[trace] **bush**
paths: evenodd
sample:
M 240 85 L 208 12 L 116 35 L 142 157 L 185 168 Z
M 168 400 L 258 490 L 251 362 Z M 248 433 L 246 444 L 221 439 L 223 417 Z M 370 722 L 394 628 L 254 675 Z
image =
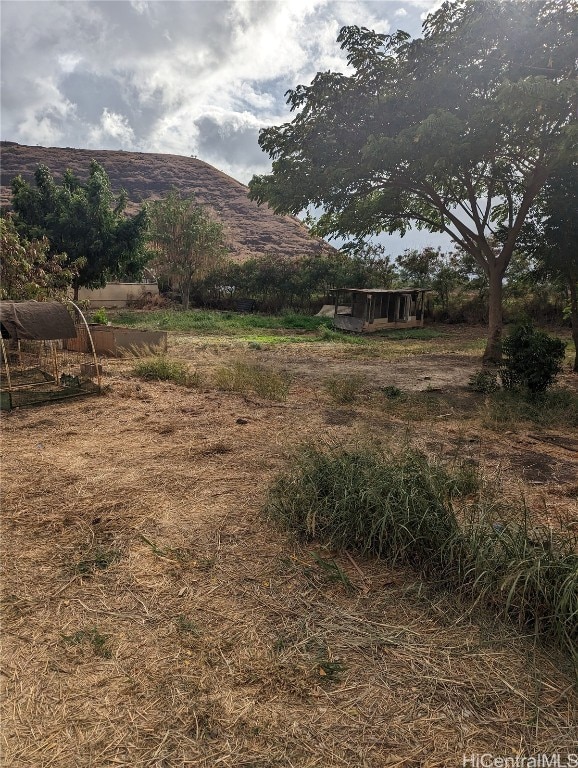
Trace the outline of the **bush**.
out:
M 504 341 L 502 349 L 505 357 L 503 364 L 500 370 L 500 378 L 505 389 L 526 389 L 532 394 L 545 392 L 554 382 L 557 376 L 561 371 L 565 353 L 566 343 L 557 338 L 552 337 L 541 331 L 535 330 L 529 323 L 515 327 Z
M 105 308 L 101 306 L 101 308 L 97 310 L 93 313 L 93 317 L 92 319 L 95 324 L 107 325 L 109 321 Z

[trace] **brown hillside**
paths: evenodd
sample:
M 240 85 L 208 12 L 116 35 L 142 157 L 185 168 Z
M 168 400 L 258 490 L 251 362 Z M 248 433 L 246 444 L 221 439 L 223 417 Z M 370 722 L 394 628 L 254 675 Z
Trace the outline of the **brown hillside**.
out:
M 69 168 L 80 178 L 86 178 L 92 158 L 106 168 L 115 194 L 124 188 L 128 194 L 132 211 L 145 200 L 161 198 L 174 187 L 186 195 L 194 193 L 198 201 L 213 210 L 226 225 L 232 257 L 239 260 L 266 253 L 294 257 L 334 251 L 332 247 L 320 239 L 311 237 L 305 226 L 295 218 L 275 215 L 267 206 L 259 206 L 248 198 L 248 188 L 207 163 L 195 158 L 165 154 L 149 154 L 132 152 L 76 149 L 18 145 L 12 142 L 1 142 L 1 205 L 9 204 L 11 195 L 10 186 L 12 179 L 19 174 L 31 181 L 38 164 L 45 164 L 58 179 Z

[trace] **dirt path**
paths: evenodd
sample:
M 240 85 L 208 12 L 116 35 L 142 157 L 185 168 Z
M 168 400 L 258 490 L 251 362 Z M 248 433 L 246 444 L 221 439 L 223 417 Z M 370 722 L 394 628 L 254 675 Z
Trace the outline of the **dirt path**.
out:
M 420 355 L 392 360 L 356 361 L 354 365 L 339 361 L 327 360 L 306 356 L 288 359 L 283 362 L 283 367 L 294 377 L 317 383 L 331 376 L 355 376 L 364 380 L 368 386 L 375 388 L 393 386 L 406 391 L 420 391 L 433 388 L 466 387 L 471 376 L 480 370 L 479 361 L 465 355 L 454 355 L 450 356 L 432 355 L 424 356 Z M 274 359 L 273 355 L 262 356 L 270 362 Z

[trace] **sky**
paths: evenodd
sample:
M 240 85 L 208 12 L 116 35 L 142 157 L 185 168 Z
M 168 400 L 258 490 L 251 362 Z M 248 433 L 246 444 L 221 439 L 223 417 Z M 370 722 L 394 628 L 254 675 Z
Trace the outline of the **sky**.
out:
M 402 29 L 417 37 L 426 14 L 441 3 L 435 0 L 33 0 L 2 0 L 0 7 L 1 51 L 1 93 L 0 138 L 29 145 L 169 153 L 200 158 L 245 184 L 255 175 L 270 171 L 270 159 L 258 146 L 259 129 L 289 121 L 291 116 L 284 93 L 299 84 L 309 84 L 318 71 L 348 71 L 345 58 L 336 41 L 341 26 L 354 24 L 385 33 Z M 396 236 L 379 238 L 394 255 L 406 248 L 449 243 L 445 236 L 411 232 L 403 240 Z

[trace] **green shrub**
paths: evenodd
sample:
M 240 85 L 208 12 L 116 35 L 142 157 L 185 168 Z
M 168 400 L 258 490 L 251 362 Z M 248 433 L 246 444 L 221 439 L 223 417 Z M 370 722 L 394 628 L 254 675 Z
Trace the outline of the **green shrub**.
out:
M 542 331 L 536 330 L 529 324 L 523 324 L 515 327 L 504 341 L 502 347 L 504 355 L 504 361 L 500 371 L 500 378 L 505 389 L 525 389 L 533 394 L 545 392 L 554 382 L 557 376 L 561 371 L 565 353 L 566 344 L 558 338 L 552 337 Z
M 109 321 L 105 308 L 101 306 L 101 308 L 97 310 L 93 313 L 92 320 L 95 324 L 107 325 Z
M 469 387 L 476 392 L 487 394 L 494 392 L 499 389 L 499 384 L 497 380 L 497 376 L 495 372 L 488 370 L 481 370 L 469 378 Z

